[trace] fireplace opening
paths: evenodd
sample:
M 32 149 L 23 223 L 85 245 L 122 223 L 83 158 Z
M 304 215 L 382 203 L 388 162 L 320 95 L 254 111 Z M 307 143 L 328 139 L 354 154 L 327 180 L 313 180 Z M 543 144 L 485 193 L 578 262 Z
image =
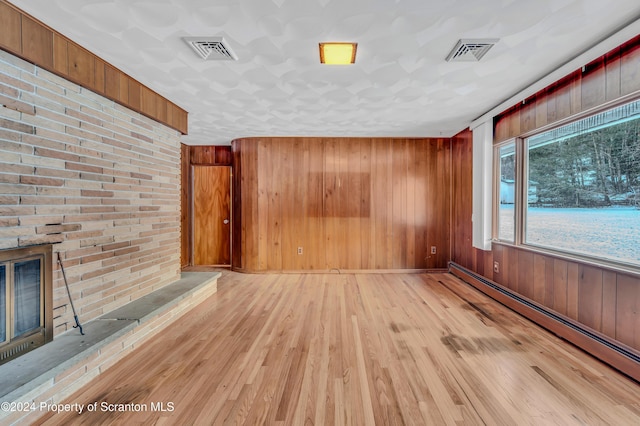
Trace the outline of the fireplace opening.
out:
M 53 339 L 52 315 L 52 245 L 43 245 L 0 251 L 0 365 L 44 344 Z

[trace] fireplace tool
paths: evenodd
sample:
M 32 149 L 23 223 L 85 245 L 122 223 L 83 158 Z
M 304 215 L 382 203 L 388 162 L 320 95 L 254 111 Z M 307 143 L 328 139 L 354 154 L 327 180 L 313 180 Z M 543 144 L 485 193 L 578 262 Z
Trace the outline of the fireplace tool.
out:
M 72 310 L 74 317 L 75 323 L 76 325 L 72 328 L 78 328 L 82 336 L 84 333 L 76 312 L 71 295 L 68 284 L 64 268 L 62 261 L 61 262 L 60 252 L 57 253 L 58 262 L 60 266 L 62 273 L 65 285 L 69 299 Z

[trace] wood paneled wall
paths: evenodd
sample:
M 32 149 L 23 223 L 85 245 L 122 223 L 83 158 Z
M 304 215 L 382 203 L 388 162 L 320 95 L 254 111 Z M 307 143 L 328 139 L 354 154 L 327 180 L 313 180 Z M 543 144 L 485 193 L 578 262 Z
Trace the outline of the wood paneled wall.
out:
M 492 252 L 474 249 L 471 244 L 472 154 L 472 134 L 468 129 L 452 138 L 452 230 L 452 261 L 507 288 L 572 321 L 640 354 L 640 275 L 539 252 L 529 249 L 494 242 Z M 538 93 L 529 100 L 504 112 L 496 119 L 495 142 L 518 136 L 572 115 L 634 92 L 640 89 L 640 36 L 586 66 L 585 71 L 579 70 Z M 499 273 L 493 271 L 493 261 L 499 262 Z M 592 350 L 587 344 L 585 350 Z
M 85 49 L 4 0 L 0 0 L 0 48 L 24 59 L 42 68 L 88 89 L 187 135 L 187 112 Z
M 450 189 L 450 139 L 334 138 L 247 138 L 233 141 L 234 169 L 234 231 L 232 266 L 243 271 L 342 270 L 430 269 L 446 268 L 449 257 Z M 431 255 L 431 247 L 436 247 L 436 253 Z M 297 254 L 300 246 L 303 254 Z
M 181 265 L 183 268 L 191 264 L 192 254 L 192 221 L 193 217 L 192 210 L 193 191 L 192 184 L 192 166 L 196 165 L 209 166 L 232 166 L 232 159 L 231 146 L 190 146 L 183 144 L 181 146 L 181 179 L 182 183 L 181 202 Z
M 500 142 L 518 136 L 604 104 L 640 90 L 640 35 L 588 64 L 582 69 L 577 70 L 496 117 L 495 121 L 495 142 Z

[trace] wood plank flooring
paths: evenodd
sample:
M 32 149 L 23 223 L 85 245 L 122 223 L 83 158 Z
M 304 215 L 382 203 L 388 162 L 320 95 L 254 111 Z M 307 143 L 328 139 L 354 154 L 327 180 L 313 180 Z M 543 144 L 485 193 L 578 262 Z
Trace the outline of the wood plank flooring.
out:
M 38 424 L 110 424 L 207 425 L 211 424 L 282 425 L 596 425 L 640 425 L 640 385 L 490 299 L 448 274 L 241 274 L 225 271 L 219 282 L 219 291 L 157 336 L 68 399 L 67 403 L 99 403 L 96 412 L 47 414 Z M 108 412 L 101 409 L 102 404 L 136 404 L 150 411 L 135 412 L 125 406 L 106 406 L 125 410 Z M 152 411 L 161 402 L 167 411 Z

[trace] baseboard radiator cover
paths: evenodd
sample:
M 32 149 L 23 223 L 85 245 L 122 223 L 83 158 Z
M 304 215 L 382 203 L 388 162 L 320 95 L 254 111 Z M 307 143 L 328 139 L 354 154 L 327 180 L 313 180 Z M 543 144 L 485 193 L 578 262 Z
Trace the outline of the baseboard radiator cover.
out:
M 553 311 L 518 294 L 454 262 L 449 262 L 449 272 L 466 282 L 485 294 L 546 329 L 620 371 L 640 383 L 640 353 L 579 323 Z

